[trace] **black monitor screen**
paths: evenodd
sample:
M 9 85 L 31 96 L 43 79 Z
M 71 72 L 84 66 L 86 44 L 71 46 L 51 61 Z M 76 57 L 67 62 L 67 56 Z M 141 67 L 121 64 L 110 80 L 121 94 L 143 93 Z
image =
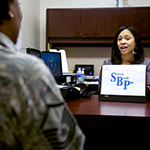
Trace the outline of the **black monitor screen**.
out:
M 27 53 L 28 53 L 32 55 L 34 55 L 40 58 L 41 56 L 41 52 L 39 50 L 31 48 L 28 48 L 26 49 Z
M 79 65 L 81 64 L 77 64 L 76 63 L 74 72 L 76 73 L 79 67 L 80 68 L 82 69 L 83 67 L 85 70 L 84 69 L 85 75 L 89 75 L 93 76 L 94 74 L 94 65 L 81 65 L 83 64 Z
M 62 78 L 62 72 L 61 59 L 61 55 L 60 53 L 48 52 L 41 52 L 41 59 L 43 59 L 45 63 L 50 69 L 53 75 L 56 80 L 57 83 L 60 83 Z

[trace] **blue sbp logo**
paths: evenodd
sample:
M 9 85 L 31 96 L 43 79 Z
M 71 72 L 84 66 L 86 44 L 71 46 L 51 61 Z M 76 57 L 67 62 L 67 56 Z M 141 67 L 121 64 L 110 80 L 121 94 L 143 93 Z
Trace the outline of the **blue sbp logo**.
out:
M 116 84 L 116 86 L 123 86 L 124 87 L 123 90 L 127 90 L 127 86 L 130 86 L 128 85 L 135 83 L 130 81 L 129 82 L 129 77 L 124 77 L 124 73 L 117 73 L 113 72 L 112 74 L 111 72 L 111 76 L 110 80 L 111 82 L 115 82 Z

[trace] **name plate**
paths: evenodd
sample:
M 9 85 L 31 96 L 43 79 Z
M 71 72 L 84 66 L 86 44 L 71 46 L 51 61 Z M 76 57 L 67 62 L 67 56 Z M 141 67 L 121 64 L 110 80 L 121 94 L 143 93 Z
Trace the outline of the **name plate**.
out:
M 101 88 L 100 95 L 104 95 L 109 97 L 109 95 L 122 96 L 138 96 L 145 97 L 146 95 L 146 65 L 104 65 L 102 66 L 101 83 Z

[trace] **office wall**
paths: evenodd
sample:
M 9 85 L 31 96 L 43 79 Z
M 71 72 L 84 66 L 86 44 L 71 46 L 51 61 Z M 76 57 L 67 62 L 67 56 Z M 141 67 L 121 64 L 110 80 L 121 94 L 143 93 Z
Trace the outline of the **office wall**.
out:
M 21 8 L 23 15 L 21 26 L 22 38 L 22 46 L 21 50 L 22 52 L 26 52 L 26 48 L 29 47 L 40 48 L 40 0 L 19 0 Z
M 46 30 L 46 9 L 49 8 L 91 8 L 112 7 L 116 7 L 116 0 L 108 0 L 106 1 L 98 0 L 49 0 L 18 0 L 21 2 L 22 12 L 23 10 L 22 31 L 22 51 L 25 51 L 25 48 L 29 47 L 33 47 L 41 50 L 45 50 Z M 64 47 L 65 51 L 66 50 L 68 62 L 69 70 L 73 71 L 75 63 L 86 64 L 94 64 L 95 66 L 95 74 L 99 74 L 99 68 L 104 60 L 110 58 L 111 47 Z M 129 5 L 130 7 L 145 6 L 150 6 L 150 0 L 128 0 Z M 150 48 L 146 48 L 146 56 L 150 58 Z

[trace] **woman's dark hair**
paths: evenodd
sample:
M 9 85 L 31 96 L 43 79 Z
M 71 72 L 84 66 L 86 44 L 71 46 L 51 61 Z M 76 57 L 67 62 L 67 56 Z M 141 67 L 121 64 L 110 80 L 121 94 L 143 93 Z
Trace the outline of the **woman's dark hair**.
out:
M 135 40 L 136 46 L 136 54 L 134 54 L 134 62 L 133 60 L 132 64 L 137 64 L 141 63 L 144 59 L 144 51 L 141 40 L 140 36 L 138 32 L 135 28 L 131 26 L 126 25 L 121 27 L 120 27 L 117 32 L 115 36 L 112 48 L 111 55 L 111 63 L 114 64 L 121 64 L 122 62 L 120 51 L 117 44 L 118 37 L 121 32 L 126 29 L 128 29 L 133 35 Z
M 6 20 L 10 19 L 10 17 L 8 13 L 9 9 L 9 3 L 15 1 L 13 0 L 2 0 L 0 4 L 0 24 L 3 24 L 3 21 Z

